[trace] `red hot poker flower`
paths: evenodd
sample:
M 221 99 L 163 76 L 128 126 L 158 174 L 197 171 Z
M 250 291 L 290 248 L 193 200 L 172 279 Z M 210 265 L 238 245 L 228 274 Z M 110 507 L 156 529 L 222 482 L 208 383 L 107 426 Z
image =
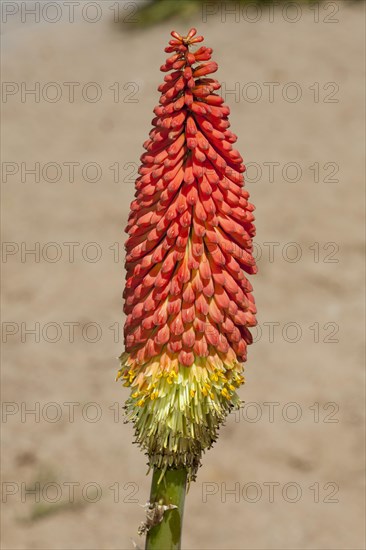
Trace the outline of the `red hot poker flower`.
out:
M 252 287 L 245 275 L 256 273 L 252 240 L 255 233 L 253 207 L 248 201 L 249 194 L 244 188 L 244 166 L 242 158 L 233 145 L 238 138 L 229 130 L 229 109 L 217 93 L 220 88 L 218 81 L 208 76 L 217 70 L 217 64 L 211 60 L 212 49 L 202 46 L 193 51 L 189 48 L 204 40 L 192 28 L 185 38 L 174 31 L 166 51 L 171 54 L 160 70 L 167 73 L 159 89 L 161 93 L 149 139 L 145 142 L 136 187 L 136 199 L 132 202 L 127 231 L 129 235 L 127 242 L 125 301 L 125 351 L 122 355 L 119 376 L 132 391 L 127 404 L 128 416 L 135 424 L 137 441 L 147 450 L 151 466 L 162 468 L 169 466 L 186 466 L 194 477 L 203 450 L 211 446 L 217 437 L 217 429 L 231 408 L 240 405 L 236 390 L 243 382 L 242 363 L 246 361 L 247 345 L 253 341 L 248 328 L 256 324 Z

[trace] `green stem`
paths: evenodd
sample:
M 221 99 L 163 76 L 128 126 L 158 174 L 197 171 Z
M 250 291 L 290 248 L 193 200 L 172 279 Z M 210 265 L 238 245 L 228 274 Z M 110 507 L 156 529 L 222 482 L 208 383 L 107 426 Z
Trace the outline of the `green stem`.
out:
M 180 550 L 181 546 L 181 540 L 183 513 L 186 490 L 187 476 L 187 470 L 183 468 L 181 469 L 168 468 L 163 475 L 161 470 L 155 469 L 153 474 L 150 498 L 150 503 L 158 503 L 166 505 L 172 504 L 177 506 L 177 508 L 165 512 L 161 523 L 151 528 L 147 534 L 145 550 Z

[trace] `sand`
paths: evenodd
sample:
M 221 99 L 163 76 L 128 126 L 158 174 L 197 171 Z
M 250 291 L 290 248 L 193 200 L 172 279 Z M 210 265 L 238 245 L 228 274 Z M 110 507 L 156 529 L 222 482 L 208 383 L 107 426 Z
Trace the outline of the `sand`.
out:
M 70 24 L 63 5 L 60 22 L 47 22 L 58 15 L 51 8 L 36 21 L 25 14 L 23 24 L 18 13 L 3 24 L 3 81 L 7 83 L 3 103 L 3 210 L 3 340 L 2 363 L 3 434 L 2 475 L 3 486 L 2 547 L 6 549 L 112 550 L 144 545 L 136 533 L 150 489 L 145 457 L 133 443 L 132 428 L 123 423 L 122 406 L 128 391 L 114 382 L 122 342 L 123 232 L 133 194 L 134 175 L 157 101 L 165 46 L 172 28 L 182 32 L 194 24 L 214 49 L 214 58 L 219 64 L 218 78 L 225 84 L 233 131 L 239 135 L 238 147 L 248 165 L 247 187 L 256 206 L 258 274 L 253 280 L 259 324 L 246 368 L 247 384 L 240 390 L 246 408 L 229 418 L 215 447 L 206 454 L 196 483 L 192 484 L 186 503 L 183 549 L 364 549 L 364 461 L 363 280 L 364 80 L 363 70 L 364 4 L 332 2 L 316 11 L 303 7 L 301 14 L 265 9 L 255 23 L 255 12 L 199 14 L 186 21 L 170 22 L 133 34 L 111 20 L 111 2 L 98 2 L 102 14 L 99 22 L 89 23 L 99 12 L 80 13 L 83 1 Z M 131 4 L 120 13 L 129 17 Z

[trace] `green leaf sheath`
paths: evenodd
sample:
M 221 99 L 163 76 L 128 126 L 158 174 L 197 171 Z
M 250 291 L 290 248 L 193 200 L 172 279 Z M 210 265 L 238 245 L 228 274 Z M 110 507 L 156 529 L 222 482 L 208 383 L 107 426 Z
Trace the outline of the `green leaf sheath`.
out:
M 161 523 L 151 528 L 147 535 L 145 550 L 180 550 L 181 546 L 182 523 L 187 481 L 187 470 L 183 468 L 179 469 L 168 468 L 164 474 L 158 469 L 154 469 L 150 498 L 150 503 L 158 503 L 166 505 L 172 504 L 178 507 L 165 512 Z

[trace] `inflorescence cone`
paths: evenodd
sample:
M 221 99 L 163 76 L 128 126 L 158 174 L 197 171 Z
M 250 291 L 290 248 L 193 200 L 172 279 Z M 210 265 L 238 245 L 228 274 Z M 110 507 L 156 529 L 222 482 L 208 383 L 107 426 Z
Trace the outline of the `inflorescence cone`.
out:
M 145 143 L 133 202 L 126 231 L 129 236 L 126 245 L 125 327 L 125 347 L 118 376 L 132 391 L 126 404 L 127 416 L 135 425 L 137 442 L 148 452 L 150 466 L 163 469 L 170 467 L 187 467 L 190 478 L 194 478 L 202 454 L 217 438 L 218 428 L 230 410 L 241 405 L 236 390 L 244 381 L 243 364 L 252 337 L 248 328 L 256 324 L 252 287 L 245 275 L 256 273 L 252 239 L 255 234 L 253 207 L 248 201 L 249 194 L 244 188 L 244 166 L 242 158 L 232 145 L 238 139 L 229 129 L 229 109 L 217 93 L 220 88 L 218 81 L 207 76 L 219 68 L 211 59 L 212 49 L 202 46 L 191 52 L 189 48 L 204 40 L 192 28 L 184 38 L 175 31 L 165 51 L 172 54 L 160 69 L 167 74 L 158 89 L 161 93 L 149 139 Z

